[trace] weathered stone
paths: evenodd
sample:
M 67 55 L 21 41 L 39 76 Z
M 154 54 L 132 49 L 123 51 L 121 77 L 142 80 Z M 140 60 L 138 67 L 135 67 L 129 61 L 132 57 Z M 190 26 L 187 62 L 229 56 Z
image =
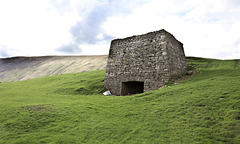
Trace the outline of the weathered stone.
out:
M 158 89 L 165 85 L 170 79 L 174 79 L 178 77 L 182 74 L 185 74 L 187 66 L 184 53 L 183 44 L 174 38 L 176 37 L 164 30 L 152 32 L 143 35 L 128 37 L 128 38 L 112 40 L 109 52 L 108 62 L 106 72 L 104 83 L 105 88 L 111 91 L 112 94 L 119 95 L 126 95 L 144 92 Z
M 193 71 L 191 70 L 189 71 L 187 71 L 186 74 L 188 75 L 192 75 L 193 73 Z

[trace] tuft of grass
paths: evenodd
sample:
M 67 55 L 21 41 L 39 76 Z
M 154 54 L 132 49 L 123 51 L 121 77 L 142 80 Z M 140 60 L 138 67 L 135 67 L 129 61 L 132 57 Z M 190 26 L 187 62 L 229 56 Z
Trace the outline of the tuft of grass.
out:
M 189 57 L 187 60 L 189 68 L 197 72 L 187 79 L 180 81 L 178 85 L 171 84 L 167 87 L 157 90 L 130 96 L 104 96 L 102 95 L 105 70 L 82 73 L 53 76 L 12 83 L 0 83 L 0 143 L 88 143 L 177 143 L 240 143 L 240 72 L 236 63 L 237 60 L 217 60 Z

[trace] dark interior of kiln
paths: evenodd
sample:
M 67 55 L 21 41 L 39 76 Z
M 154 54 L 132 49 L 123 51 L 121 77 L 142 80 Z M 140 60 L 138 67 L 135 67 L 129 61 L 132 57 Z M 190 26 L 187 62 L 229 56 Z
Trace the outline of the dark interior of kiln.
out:
M 130 95 L 134 94 L 143 93 L 144 91 L 144 82 L 136 81 L 130 81 L 126 82 L 122 82 L 122 86 L 121 95 Z

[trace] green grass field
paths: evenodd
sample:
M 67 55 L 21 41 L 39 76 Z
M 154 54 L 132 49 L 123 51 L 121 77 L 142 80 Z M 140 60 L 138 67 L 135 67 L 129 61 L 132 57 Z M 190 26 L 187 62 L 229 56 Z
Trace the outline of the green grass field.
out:
M 100 93 L 103 91 L 104 70 L 81 73 L 60 75 L 41 78 L 24 81 L 7 83 L 0 83 L 0 144 L 24 144 L 47 143 L 69 144 L 72 143 L 91 143 L 98 144 L 107 143 L 111 144 L 122 143 L 137 143 L 156 144 L 161 143 L 192 144 L 196 143 L 205 144 L 214 144 L 219 143 L 236 144 L 240 143 L 240 60 L 215 60 L 196 58 L 188 58 L 188 67 L 197 71 L 194 75 L 182 81 L 177 85 L 169 83 L 169 86 L 158 90 L 130 96 L 105 96 Z

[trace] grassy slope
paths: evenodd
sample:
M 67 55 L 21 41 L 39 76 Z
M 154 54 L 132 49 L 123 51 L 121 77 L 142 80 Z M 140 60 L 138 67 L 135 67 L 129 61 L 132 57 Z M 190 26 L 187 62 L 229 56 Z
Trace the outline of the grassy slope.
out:
M 199 72 L 194 76 L 185 80 L 178 85 L 174 85 L 158 90 L 132 96 L 119 97 L 113 96 L 104 96 L 99 93 L 103 88 L 104 70 L 90 72 L 84 73 L 60 75 L 18 82 L 0 84 L 0 143 L 88 143 L 235 143 L 240 143 L 240 64 L 239 60 L 232 60 L 226 61 L 192 58 L 188 60 L 189 66 L 196 69 Z

